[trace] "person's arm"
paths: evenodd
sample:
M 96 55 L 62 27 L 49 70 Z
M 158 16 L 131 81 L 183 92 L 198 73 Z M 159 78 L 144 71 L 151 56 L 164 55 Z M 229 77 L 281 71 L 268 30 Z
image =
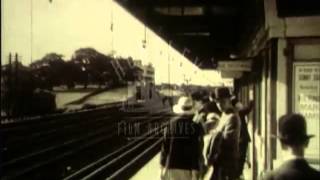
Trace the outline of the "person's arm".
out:
M 251 112 L 254 106 L 254 101 L 250 101 L 248 106 L 239 111 L 239 114 L 246 116 L 247 115 Z

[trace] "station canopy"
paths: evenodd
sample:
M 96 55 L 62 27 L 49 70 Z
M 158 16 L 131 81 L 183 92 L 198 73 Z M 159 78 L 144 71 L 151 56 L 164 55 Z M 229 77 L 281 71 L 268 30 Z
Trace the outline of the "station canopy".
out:
M 240 54 L 241 48 L 252 34 L 256 31 L 258 26 L 264 23 L 263 1 L 251 0 L 115 0 L 122 6 L 141 21 L 148 27 L 172 45 L 176 49 L 187 57 L 191 61 L 197 65 L 201 69 L 216 69 L 217 60 L 229 58 L 231 54 Z

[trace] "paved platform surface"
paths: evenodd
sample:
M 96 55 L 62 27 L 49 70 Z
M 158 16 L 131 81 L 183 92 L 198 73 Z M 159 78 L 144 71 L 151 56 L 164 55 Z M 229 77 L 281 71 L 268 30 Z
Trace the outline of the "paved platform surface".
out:
M 160 153 L 159 153 L 155 156 L 141 169 L 130 179 L 134 180 L 147 180 L 151 179 L 156 180 L 160 180 Z
M 130 179 L 132 180 L 151 180 L 149 179 L 156 180 L 160 180 L 160 153 L 159 153 L 155 156 L 142 168 Z M 250 175 L 251 169 L 250 169 L 246 166 L 245 165 L 246 169 L 244 171 L 244 179 L 246 180 L 250 180 L 252 179 Z M 209 180 L 209 176 L 211 175 L 207 174 L 204 180 Z

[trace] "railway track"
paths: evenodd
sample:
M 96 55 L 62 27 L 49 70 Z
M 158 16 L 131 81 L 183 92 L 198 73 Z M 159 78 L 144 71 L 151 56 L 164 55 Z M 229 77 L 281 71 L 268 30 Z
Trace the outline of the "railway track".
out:
M 158 149 L 162 140 L 162 136 L 155 132 L 160 130 L 162 131 L 168 122 L 159 127 L 154 129 L 144 134 L 140 137 L 131 142 L 124 145 L 115 151 L 107 155 L 102 157 L 96 161 L 88 165 L 68 176 L 63 179 L 66 180 L 70 180 L 81 179 L 85 180 L 94 179 L 118 179 L 128 178 L 132 174 L 131 169 L 133 165 L 138 165 L 139 160 L 143 160 L 146 156 L 151 155 L 158 151 Z
M 62 179 L 97 161 L 107 155 L 114 154 L 113 157 L 123 151 L 124 147 L 128 147 L 132 139 L 120 134 L 117 131 L 118 122 L 134 123 L 136 122 L 141 124 L 141 130 L 146 131 L 149 127 L 147 125 L 153 122 L 162 122 L 168 120 L 168 115 L 156 114 L 148 114 L 144 112 L 130 113 L 121 113 L 117 110 L 112 108 L 104 111 L 79 115 L 75 114 L 76 117 L 68 116 L 65 118 L 50 119 L 48 124 L 40 120 L 38 124 L 33 121 L 29 124 L 19 124 L 15 126 L 8 126 L 0 130 L 2 134 L 6 134 L 6 138 L 3 148 L 3 161 L 0 166 L 2 170 L 3 174 L 1 179 Z

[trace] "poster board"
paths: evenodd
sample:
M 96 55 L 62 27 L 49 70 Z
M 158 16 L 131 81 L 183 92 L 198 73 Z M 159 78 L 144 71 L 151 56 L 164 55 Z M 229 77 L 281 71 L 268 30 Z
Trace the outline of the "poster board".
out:
M 294 62 L 293 65 L 293 81 L 292 85 L 293 89 L 293 112 L 300 113 L 306 118 L 307 126 L 307 133 L 315 135 L 315 137 L 310 140 L 309 145 L 305 153 L 306 158 L 315 160 L 319 161 L 320 153 L 320 107 L 320 62 Z

